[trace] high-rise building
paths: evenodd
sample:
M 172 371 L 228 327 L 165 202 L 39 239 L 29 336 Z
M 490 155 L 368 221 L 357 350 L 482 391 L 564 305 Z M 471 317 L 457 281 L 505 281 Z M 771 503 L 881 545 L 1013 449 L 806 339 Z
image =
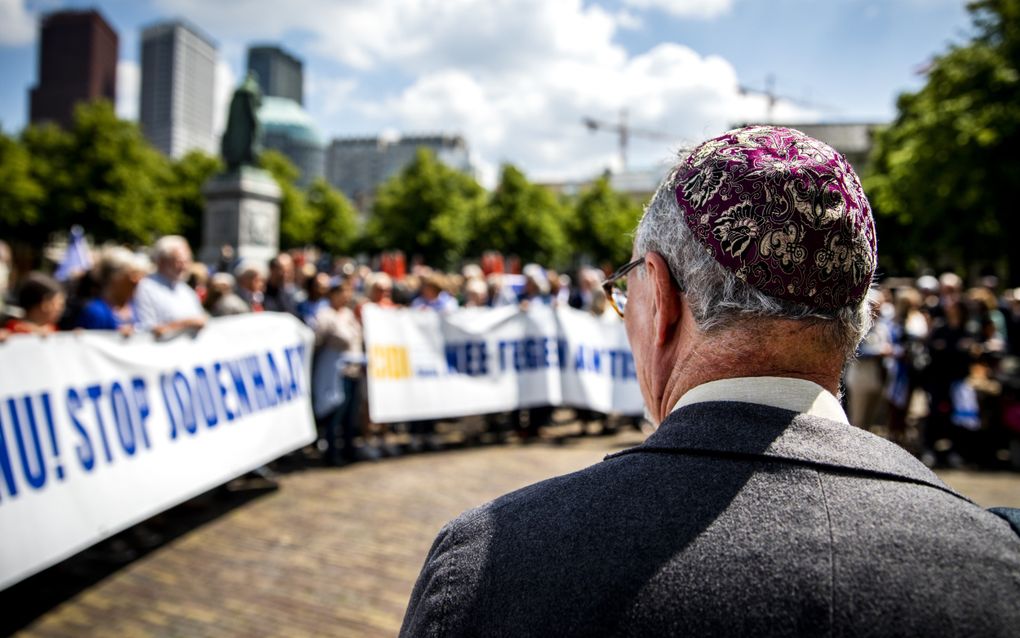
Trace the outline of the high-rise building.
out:
M 362 211 L 371 205 L 377 188 L 381 183 L 397 173 L 413 161 L 418 148 L 423 147 L 433 151 L 438 159 L 448 166 L 469 173 L 473 172 L 469 151 L 464 138 L 458 135 L 421 135 L 389 139 L 381 137 L 346 138 L 336 139 L 331 143 L 327 156 L 326 178 L 329 183 L 346 194 Z
M 170 157 L 177 158 L 194 149 L 214 153 L 218 149 L 213 136 L 215 74 L 217 48 L 214 42 L 192 25 L 180 20 L 156 24 L 143 30 L 141 38 L 141 82 L 139 120 L 144 134 L 154 146 Z
M 250 47 L 248 51 L 248 71 L 254 73 L 264 96 L 288 98 L 303 106 L 303 65 L 302 61 L 277 46 L 262 45 Z
M 30 122 L 52 121 L 66 127 L 71 124 L 75 105 L 80 102 L 104 99 L 116 103 L 116 76 L 119 44 L 117 34 L 97 10 L 75 11 L 70 10 L 56 12 L 43 17 L 40 24 L 40 37 L 38 51 L 38 84 L 30 91 Z

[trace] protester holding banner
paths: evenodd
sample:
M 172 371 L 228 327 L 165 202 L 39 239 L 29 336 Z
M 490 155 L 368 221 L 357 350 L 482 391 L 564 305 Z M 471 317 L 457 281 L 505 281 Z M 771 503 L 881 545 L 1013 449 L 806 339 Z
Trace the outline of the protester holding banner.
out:
M 235 292 L 236 284 L 235 278 L 231 274 L 224 272 L 219 272 L 212 275 L 210 279 L 205 300 L 202 307 L 213 317 L 220 317 L 247 313 L 251 311 L 247 303 Z
M 124 247 L 112 247 L 105 250 L 99 262 L 96 275 L 100 295 L 86 303 L 79 314 L 77 321 L 78 327 L 86 329 L 117 330 L 126 335 L 132 333 L 139 322 L 134 303 L 134 293 L 145 272 L 145 266 L 138 257 Z
M 153 250 L 157 271 L 139 283 L 135 293 L 136 310 L 141 328 L 152 331 L 157 337 L 183 330 L 198 330 L 206 324 L 206 315 L 197 294 L 183 280 L 192 259 L 191 250 L 186 240 L 179 236 L 165 236 L 157 241 Z
M 21 282 L 17 295 L 17 302 L 24 312 L 21 318 L 11 318 L 3 328 L 14 334 L 48 334 L 57 330 L 56 324 L 63 313 L 66 297 L 62 287 L 56 280 L 42 273 L 32 272 Z
M 348 279 L 335 278 L 331 283 L 326 298 L 329 304 L 316 314 L 315 334 L 316 338 L 316 361 L 313 376 L 313 395 L 317 403 L 315 410 L 324 426 L 326 444 L 325 459 L 326 465 L 336 465 L 339 459 L 349 462 L 357 460 L 355 439 L 359 433 L 363 373 L 365 360 L 361 326 L 349 306 L 353 300 L 353 283 Z M 337 440 L 338 429 L 343 442 L 338 455 Z
M 419 295 L 411 302 L 411 307 L 415 309 L 426 309 L 444 313 L 456 310 L 459 305 L 455 297 L 444 289 L 444 283 L 438 273 L 429 273 L 423 278 Z
M 524 288 L 519 297 L 520 308 L 525 312 L 532 304 L 539 304 L 545 306 L 553 305 L 555 298 L 551 293 L 550 278 L 544 269 L 537 264 L 528 264 L 523 268 L 524 282 Z M 541 429 L 552 423 L 553 405 L 537 405 L 526 410 L 518 410 L 511 413 L 511 426 L 523 440 L 529 441 L 537 440 Z
M 614 454 L 595 466 L 524 488 L 464 514 L 440 531 L 413 591 L 401 633 L 406 636 L 522 635 L 541 636 L 1015 635 L 1020 623 L 1020 539 L 1008 523 L 952 490 L 906 451 L 850 424 L 837 398 L 842 368 L 870 327 L 867 297 L 877 263 L 874 221 L 860 182 L 845 158 L 830 147 L 795 130 L 767 125 L 736 129 L 698 146 L 671 170 L 646 209 L 635 235 L 632 260 L 606 281 L 626 328 L 646 409 L 659 429 L 640 446 Z
M 235 269 L 236 285 L 236 293 L 244 300 L 250 312 L 260 312 L 264 310 L 264 294 L 266 278 L 266 267 L 262 264 L 250 261 L 244 261 Z
M 266 311 L 286 312 L 297 316 L 297 307 L 300 300 L 299 291 L 295 284 L 295 274 L 294 261 L 288 253 L 281 253 L 269 261 L 268 272 L 263 297 L 263 306 Z
M 330 285 L 331 278 L 326 272 L 317 272 L 306 280 L 304 299 L 298 303 L 297 310 L 298 317 L 307 325 L 314 329 L 316 316 L 320 310 L 328 305 L 326 294 Z

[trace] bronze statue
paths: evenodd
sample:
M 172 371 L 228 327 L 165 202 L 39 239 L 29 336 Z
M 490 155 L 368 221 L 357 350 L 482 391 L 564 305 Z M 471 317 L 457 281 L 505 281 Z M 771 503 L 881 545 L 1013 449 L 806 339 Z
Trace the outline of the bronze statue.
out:
M 261 152 L 262 131 L 257 114 L 261 101 L 261 92 L 253 74 L 249 72 L 248 76 L 235 91 L 230 106 L 227 127 L 222 137 L 221 148 L 222 156 L 228 171 L 233 172 L 244 166 L 257 166 L 259 156 Z

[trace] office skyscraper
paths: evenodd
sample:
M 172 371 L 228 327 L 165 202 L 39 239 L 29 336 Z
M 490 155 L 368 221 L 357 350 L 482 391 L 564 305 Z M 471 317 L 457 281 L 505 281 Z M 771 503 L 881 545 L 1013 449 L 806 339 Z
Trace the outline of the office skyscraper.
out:
M 452 168 L 468 173 L 474 173 L 467 144 L 461 135 L 442 135 L 414 135 L 392 139 L 380 137 L 362 137 L 334 139 L 328 149 L 326 163 L 326 179 L 333 187 L 342 191 L 360 210 L 367 210 L 374 199 L 376 190 L 380 184 L 400 171 L 414 160 L 419 146 L 434 152 L 438 160 Z
M 38 84 L 30 91 L 30 122 L 52 121 L 66 127 L 71 124 L 75 105 L 80 102 L 104 99 L 116 103 L 116 77 L 118 53 L 118 35 L 96 10 L 81 11 L 61 11 L 47 15 L 41 19 L 38 53 Z
M 262 45 L 250 47 L 248 51 L 248 70 L 255 73 L 259 85 L 264 95 L 268 96 L 288 98 L 303 106 L 303 62 L 277 46 Z
M 192 26 L 182 21 L 171 21 L 150 26 L 141 33 L 141 81 L 139 118 L 142 130 L 151 143 L 168 156 L 178 158 L 193 149 L 214 153 L 218 151 L 213 134 L 214 92 L 215 85 L 216 45 L 212 40 Z

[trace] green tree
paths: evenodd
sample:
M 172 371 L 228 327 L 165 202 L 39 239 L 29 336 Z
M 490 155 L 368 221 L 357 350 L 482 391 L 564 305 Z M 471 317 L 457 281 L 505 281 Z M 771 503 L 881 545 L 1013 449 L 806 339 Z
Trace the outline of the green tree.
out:
M 31 167 L 31 158 L 25 146 L 17 139 L 9 136 L 0 131 L 0 184 L 4 184 L 0 191 L 0 236 L 9 237 L 16 236 L 21 229 L 38 224 L 39 216 L 39 207 L 44 197 L 44 191 L 33 175 Z
M 181 224 L 179 212 L 167 208 L 163 188 L 171 179 L 170 162 L 146 142 L 136 124 L 118 119 L 110 103 L 102 101 L 77 106 L 71 133 L 69 154 L 63 159 L 48 158 L 50 162 L 56 162 L 70 177 L 67 191 L 57 193 L 56 205 L 64 206 L 64 213 L 98 239 L 147 244 L 153 241 L 157 236 L 179 232 Z
M 334 189 L 322 178 L 316 178 L 308 188 L 307 197 L 308 206 L 312 210 L 316 229 L 315 244 L 335 255 L 349 254 L 357 237 L 358 223 L 356 210 L 349 200 L 340 192 Z
M 567 238 L 567 226 L 570 209 L 562 204 L 549 189 L 531 183 L 521 171 L 511 164 L 505 164 L 502 169 L 500 181 L 489 200 L 488 206 L 476 227 L 474 243 L 475 252 L 492 249 L 508 254 L 515 254 L 523 260 L 558 267 L 564 265 L 569 258 L 570 247 Z
M 29 169 L 31 177 L 43 190 L 43 195 L 38 204 L 37 215 L 25 216 L 15 228 L 9 230 L 11 239 L 25 246 L 32 246 L 37 253 L 54 232 L 67 232 L 73 223 L 67 199 L 74 191 L 72 173 L 70 169 L 73 139 L 69 133 L 52 124 L 47 123 L 39 126 L 31 126 L 23 130 L 20 141 L 29 155 Z
M 642 213 L 642 208 L 638 203 L 623 195 L 612 190 L 608 176 L 602 176 L 580 194 L 575 203 L 574 223 L 571 234 L 576 250 L 596 263 L 608 262 L 617 265 L 621 265 L 629 260 L 631 252 L 632 234 Z
M 400 249 L 409 254 L 422 256 L 428 263 L 438 266 L 450 266 L 462 259 L 485 204 L 485 191 L 471 176 L 444 165 L 429 151 L 422 148 L 417 151 L 415 158 L 405 169 L 381 185 L 366 227 L 366 236 L 372 248 L 377 250 Z
M 916 93 L 901 94 L 897 104 L 898 114 L 894 122 L 878 134 L 865 186 L 878 217 L 881 258 L 886 271 L 916 267 L 922 263 L 965 271 L 990 266 L 1008 270 L 1013 284 L 1020 283 L 1020 252 L 1014 246 L 1020 227 L 1013 209 L 1016 178 L 1020 170 L 1020 74 L 1020 0 L 981 0 L 967 5 L 975 27 L 975 37 L 964 45 L 954 46 L 932 62 L 925 86 Z
M 223 165 L 219 158 L 210 155 L 195 149 L 171 164 L 169 183 L 165 185 L 165 196 L 167 200 L 167 206 L 180 220 L 180 232 L 194 248 L 201 245 L 202 223 L 205 207 L 205 199 L 202 193 L 202 187 L 216 174 L 223 169 Z
M 313 243 L 317 233 L 315 213 L 309 206 L 304 193 L 296 183 L 300 171 L 282 154 L 273 150 L 268 150 L 262 153 L 260 162 L 262 168 L 270 172 L 282 190 L 282 198 L 280 204 L 280 244 L 283 249 L 298 247 Z

